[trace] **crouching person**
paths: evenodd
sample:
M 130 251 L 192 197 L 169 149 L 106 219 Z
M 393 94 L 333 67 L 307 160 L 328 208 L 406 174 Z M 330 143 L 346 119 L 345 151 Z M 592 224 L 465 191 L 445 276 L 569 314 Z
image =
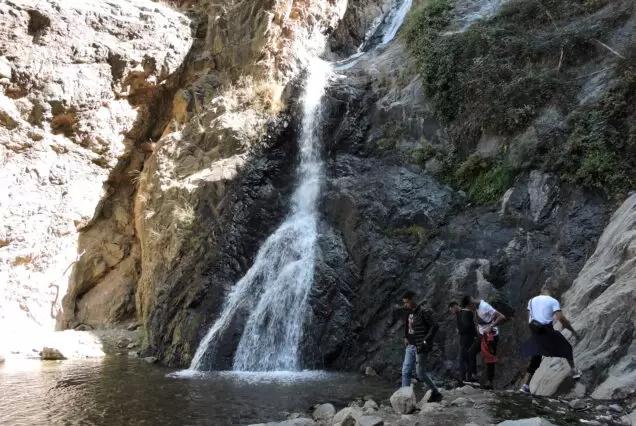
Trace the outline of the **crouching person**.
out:
M 546 283 L 541 290 L 541 294 L 531 299 L 528 304 L 529 322 L 531 333 L 531 339 L 521 345 L 520 352 L 522 357 L 532 357 L 520 391 L 526 393 L 530 393 L 529 385 L 533 375 L 539 367 L 543 357 L 565 358 L 571 369 L 570 375 L 575 381 L 581 378 L 581 372 L 575 366 L 573 358 L 573 349 L 571 345 L 561 333 L 553 328 L 553 319 L 559 321 L 563 327 L 571 332 L 575 339 L 578 339 L 578 335 L 561 311 L 560 303 L 553 297 L 550 284 Z

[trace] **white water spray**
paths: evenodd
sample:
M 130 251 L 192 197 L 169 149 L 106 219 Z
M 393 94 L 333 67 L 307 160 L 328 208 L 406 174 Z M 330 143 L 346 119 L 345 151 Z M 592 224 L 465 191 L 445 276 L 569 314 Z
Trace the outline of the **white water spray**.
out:
M 249 316 L 235 355 L 233 369 L 240 371 L 255 371 L 298 370 L 300 366 L 298 352 L 306 312 L 307 298 L 313 282 L 317 233 L 317 219 L 316 204 L 321 189 L 322 163 L 320 154 L 319 117 L 321 101 L 330 71 L 329 63 L 314 58 L 308 65 L 309 74 L 303 101 L 302 131 L 300 137 L 300 151 L 299 184 L 293 195 L 290 215 L 260 248 L 253 265 L 246 274 L 234 287 L 227 299 L 220 317 L 208 332 L 199 346 L 191 364 L 190 369 L 201 369 L 203 358 L 208 349 L 228 326 L 238 311 L 246 311 Z

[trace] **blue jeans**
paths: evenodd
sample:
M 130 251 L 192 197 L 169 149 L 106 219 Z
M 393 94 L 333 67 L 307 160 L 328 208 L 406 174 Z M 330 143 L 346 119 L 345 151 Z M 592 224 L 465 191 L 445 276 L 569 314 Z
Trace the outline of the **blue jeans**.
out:
M 427 358 L 427 353 L 425 352 L 417 353 L 416 345 L 408 345 L 406 348 L 404 361 L 402 371 L 402 387 L 407 387 L 411 385 L 411 380 L 413 368 L 416 365 L 416 372 L 418 380 L 422 381 L 434 392 L 438 392 L 438 389 L 431 379 L 427 372 L 425 370 L 425 365 Z

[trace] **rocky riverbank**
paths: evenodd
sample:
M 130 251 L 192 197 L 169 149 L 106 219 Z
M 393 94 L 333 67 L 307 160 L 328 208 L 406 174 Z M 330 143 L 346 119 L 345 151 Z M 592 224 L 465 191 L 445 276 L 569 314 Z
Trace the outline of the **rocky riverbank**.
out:
M 346 407 L 338 409 L 329 403 L 317 404 L 305 413 L 289 413 L 287 420 L 260 424 L 250 426 L 313 426 L 423 426 L 427 425 L 444 426 L 464 425 L 469 426 L 493 425 L 502 426 L 599 425 L 636 425 L 636 394 L 632 393 L 630 397 L 615 401 L 601 401 L 588 398 L 567 397 L 559 398 L 548 398 L 521 394 L 514 391 L 487 391 L 469 386 L 440 390 L 445 397 L 441 403 L 428 402 L 430 391 L 423 395 L 423 391 L 406 388 L 399 389 L 389 400 L 376 402 L 371 396 L 365 396 L 353 401 Z
M 41 331 L 19 336 L 8 336 L 0 347 L 0 357 L 8 360 L 17 359 L 28 359 L 32 358 L 46 360 L 83 359 L 90 358 L 98 358 L 109 355 L 125 355 L 137 357 L 145 336 L 144 329 L 131 326 L 130 329 L 90 330 L 83 331 L 69 330 L 58 332 Z

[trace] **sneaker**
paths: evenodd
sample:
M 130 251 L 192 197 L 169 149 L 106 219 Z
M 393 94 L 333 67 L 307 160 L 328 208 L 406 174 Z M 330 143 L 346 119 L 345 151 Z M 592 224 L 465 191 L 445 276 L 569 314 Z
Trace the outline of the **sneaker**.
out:
M 439 402 L 443 399 L 443 395 L 438 391 L 437 392 L 433 392 L 428 401 L 429 403 L 432 402 Z
M 522 393 L 530 394 L 530 390 L 529 385 L 525 384 L 518 390 Z
M 575 368 L 571 370 L 571 376 L 573 380 L 578 380 L 580 379 L 582 375 L 581 371 Z

